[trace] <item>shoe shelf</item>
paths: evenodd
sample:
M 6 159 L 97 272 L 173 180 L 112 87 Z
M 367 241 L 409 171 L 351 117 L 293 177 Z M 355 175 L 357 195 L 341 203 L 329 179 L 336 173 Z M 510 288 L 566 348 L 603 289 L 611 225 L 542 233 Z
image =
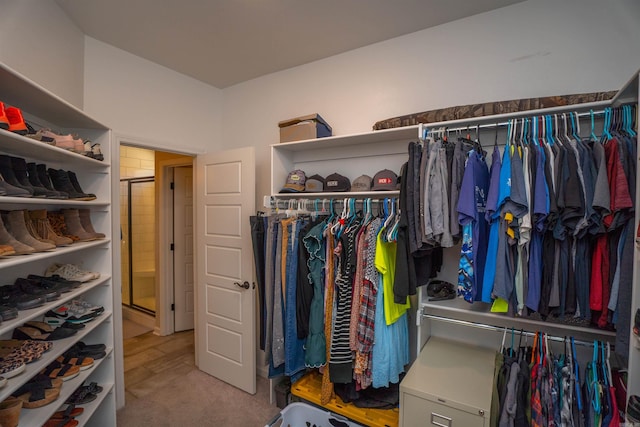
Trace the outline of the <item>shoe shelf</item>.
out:
M 105 207 L 110 205 L 110 201 L 95 200 L 87 201 L 52 199 L 27 197 L 20 197 L 0 196 L 0 202 L 3 206 L 3 210 L 7 204 L 12 204 L 19 205 L 22 209 L 29 208 L 25 205 L 47 205 L 56 207 L 57 208 L 51 210 L 57 210 L 63 206 L 71 206 L 80 208 L 89 207 Z M 20 209 L 18 206 L 16 209 Z
M 98 160 L 58 147 L 4 130 L 0 128 L 0 151 L 9 153 L 13 156 L 35 159 L 46 159 L 47 162 L 60 163 L 71 163 L 78 164 L 78 162 L 87 162 L 84 164 L 103 169 L 108 169 L 110 165 L 108 162 Z
M 106 246 L 110 243 L 110 239 L 93 240 L 95 241 L 73 243 L 72 245 L 65 247 L 60 247 L 53 250 L 24 255 L 15 255 L 2 257 L 0 260 L 0 268 L 23 264 L 26 262 L 30 262 L 59 256 L 59 255 L 82 251 L 93 247 Z
M 71 394 L 87 380 L 98 368 L 102 362 L 112 356 L 112 348 L 107 348 L 107 355 L 101 359 L 95 360 L 94 365 L 90 368 L 82 371 L 74 378 L 63 382 L 59 397 L 54 401 L 49 404 L 37 409 L 30 409 L 22 408 L 20 415 L 19 426 L 41 426 L 57 411 L 64 407 L 64 403 Z M 104 399 L 111 391 L 113 384 L 103 384 L 98 384 L 103 388 L 102 392 L 98 393 L 95 400 L 86 404 L 76 405 L 81 406 L 85 409 L 80 417 L 76 417 L 80 425 L 86 423 L 97 408 Z
M 38 307 L 26 310 L 22 310 L 18 312 L 18 317 L 7 321 L 3 321 L 0 325 L 0 336 L 12 332 L 15 328 L 20 326 L 29 321 L 45 315 L 44 314 L 48 311 L 82 295 L 90 290 L 102 285 L 106 285 L 111 278 L 111 275 L 100 275 L 102 277 L 83 284 L 77 288 L 69 292 L 61 294 L 61 297 L 55 300 Z
M 21 373 L 14 377 L 8 379 L 7 384 L 0 391 L 0 401 L 2 401 L 11 395 L 11 394 L 31 378 L 45 368 L 58 357 L 66 351 L 75 343 L 81 340 L 103 323 L 111 320 L 112 312 L 106 310 L 99 316 L 89 322 L 85 323 L 85 328 L 79 331 L 73 336 L 63 339 L 52 341 L 53 345 L 51 349 L 43 354 L 41 358 L 33 362 L 26 365 L 26 369 Z M 86 371 L 90 371 L 94 370 L 96 365 Z M 74 379 L 67 381 L 63 381 L 65 385 Z M 106 356 L 98 361 L 107 360 Z M 85 372 L 81 370 L 80 377 Z M 26 425 L 34 425 L 32 424 L 23 424 Z M 22 417 L 20 421 L 22 424 Z

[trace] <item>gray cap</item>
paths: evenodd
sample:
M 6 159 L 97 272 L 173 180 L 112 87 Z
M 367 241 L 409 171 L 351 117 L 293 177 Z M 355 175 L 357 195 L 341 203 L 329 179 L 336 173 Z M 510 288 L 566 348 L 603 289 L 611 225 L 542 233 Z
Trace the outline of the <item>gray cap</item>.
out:
M 351 191 L 354 192 L 371 191 L 372 178 L 367 175 L 362 175 L 352 181 L 351 187 Z
M 324 185 L 325 179 L 321 176 L 316 174 L 311 176 L 306 179 L 305 188 L 304 192 L 324 192 Z

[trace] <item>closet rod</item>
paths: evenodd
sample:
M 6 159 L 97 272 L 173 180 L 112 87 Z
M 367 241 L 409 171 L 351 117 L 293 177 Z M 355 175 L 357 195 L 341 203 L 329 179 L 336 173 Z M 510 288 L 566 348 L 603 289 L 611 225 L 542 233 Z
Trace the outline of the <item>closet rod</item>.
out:
M 461 320 L 423 313 L 420 315 L 424 318 L 470 327 L 504 333 L 505 329 L 510 334 L 510 329 L 506 327 L 500 327 L 492 325 Z M 564 342 L 566 338 L 557 336 L 545 334 L 548 338 L 550 340 L 558 342 Z M 574 340 L 575 344 L 589 347 L 593 347 L 593 342 L 578 340 Z M 522 335 L 531 337 L 535 336 L 535 332 L 523 331 Z M 520 335 L 520 329 L 515 329 L 514 327 L 513 332 Z M 611 344 L 611 348 L 613 349 L 613 344 Z
M 514 119 L 518 119 L 536 117 L 559 115 L 569 113 L 574 113 L 574 111 L 564 110 L 566 111 L 561 112 L 542 114 L 535 114 L 527 115 L 529 114 L 518 115 L 518 117 L 514 117 L 508 121 L 504 122 L 481 124 L 451 128 L 446 125 L 449 122 L 429 123 L 420 124 L 419 135 L 421 135 L 424 128 L 434 130 L 443 128 L 447 132 L 453 132 L 472 131 L 476 129 L 494 129 L 508 126 L 510 121 Z M 592 114 L 588 110 L 587 112 L 577 113 L 578 118 L 588 117 Z M 605 110 L 598 110 L 593 112 L 594 115 L 600 115 L 604 114 Z M 479 121 L 483 118 L 478 116 Z M 571 118 L 567 117 L 568 121 Z
M 456 119 L 430 123 L 422 123 L 422 127 L 437 128 L 451 126 L 460 126 L 465 125 L 463 128 L 466 129 L 466 125 L 471 124 L 474 126 L 485 123 L 495 127 L 495 122 L 500 122 L 504 120 L 517 119 L 528 117 L 549 115 L 566 113 L 579 111 L 584 112 L 578 114 L 589 114 L 589 110 L 593 109 L 595 114 L 596 109 L 601 113 L 606 108 L 612 106 L 610 101 L 597 101 L 586 103 L 569 105 L 528 110 L 483 116 L 460 119 Z

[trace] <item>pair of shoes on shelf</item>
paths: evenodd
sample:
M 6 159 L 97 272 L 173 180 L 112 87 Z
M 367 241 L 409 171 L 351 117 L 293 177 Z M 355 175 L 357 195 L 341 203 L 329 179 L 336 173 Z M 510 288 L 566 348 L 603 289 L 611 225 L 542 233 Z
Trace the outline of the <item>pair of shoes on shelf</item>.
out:
M 81 201 L 88 201 L 96 199 L 96 195 L 92 193 L 85 193 L 79 183 L 77 176 L 74 172 L 61 169 L 57 169 L 49 168 L 47 171 L 54 189 L 67 194 L 69 199 Z
M 28 131 L 27 126 L 23 118 L 22 113 L 20 109 L 14 106 L 7 106 L 2 102 L 0 102 L 0 129 L 8 130 L 15 133 L 22 135 L 26 135 Z
M 55 242 L 44 239 L 37 234 L 31 234 L 36 233 L 27 210 L 18 210 L 14 211 L 3 211 L 0 216 L 0 245 L 10 246 L 13 250 L 15 255 L 20 255 L 52 250 L 56 248 Z
M 91 382 L 91 383 L 87 385 L 83 385 L 77 388 L 67 400 L 65 403 L 70 404 L 85 404 L 90 402 L 96 399 L 98 394 L 104 389 L 95 382 Z
M 79 342 L 75 343 L 71 348 L 64 353 L 65 356 L 89 357 L 95 360 L 100 359 L 106 356 L 106 346 L 103 344 L 86 344 L 80 340 Z
M 77 265 L 70 264 L 66 264 L 54 263 L 45 271 L 45 276 L 53 276 L 57 275 L 65 279 L 69 280 L 78 281 L 84 283 L 89 281 L 94 280 L 100 277 L 100 272 L 93 272 L 80 269 Z
M 47 214 L 49 221 L 54 231 L 58 234 L 69 238 L 76 242 L 84 242 L 103 239 L 107 236 L 103 233 L 96 232 L 92 224 L 89 209 L 63 209 L 59 211 L 48 211 Z
M 45 296 L 36 294 L 28 293 L 22 290 L 21 287 L 15 285 L 10 285 L 0 286 L 0 303 L 4 306 L 12 307 L 18 310 L 26 310 L 39 307 L 45 304 L 46 300 Z
M 42 407 L 56 400 L 59 396 L 63 381 L 59 379 L 55 379 L 44 375 L 36 375 L 36 376 L 23 385 L 18 389 L 12 393 L 12 396 L 22 401 L 22 407 L 30 409 Z
M 64 324 L 66 322 L 72 324 L 82 324 L 91 321 L 102 314 L 105 309 L 101 306 L 97 306 L 80 299 L 74 299 L 63 305 L 45 313 L 45 322 L 50 325 L 57 326 Z
M 55 412 L 43 426 L 44 427 L 76 427 L 79 423 L 75 418 L 79 416 L 84 412 L 84 408 L 78 407 L 74 404 L 68 404 L 66 408 L 62 410 Z
M 28 321 L 24 325 L 14 329 L 12 337 L 15 339 L 23 340 L 46 341 L 51 341 L 64 339 L 76 334 L 77 330 L 68 328 L 58 327 L 53 327 L 45 322 L 35 321 Z

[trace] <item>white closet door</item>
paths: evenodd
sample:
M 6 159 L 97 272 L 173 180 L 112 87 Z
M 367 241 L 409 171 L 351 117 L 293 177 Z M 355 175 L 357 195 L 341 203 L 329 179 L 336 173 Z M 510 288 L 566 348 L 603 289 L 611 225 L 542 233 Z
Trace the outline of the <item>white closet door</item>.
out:
M 251 394 L 256 392 L 255 290 L 251 284 L 253 276 L 253 258 L 251 234 L 249 219 L 254 212 L 255 198 L 255 156 L 253 147 L 244 148 L 198 156 L 196 160 L 196 175 L 197 179 L 196 210 L 197 239 L 196 248 L 196 284 L 197 318 L 196 331 L 197 363 L 201 370 Z

